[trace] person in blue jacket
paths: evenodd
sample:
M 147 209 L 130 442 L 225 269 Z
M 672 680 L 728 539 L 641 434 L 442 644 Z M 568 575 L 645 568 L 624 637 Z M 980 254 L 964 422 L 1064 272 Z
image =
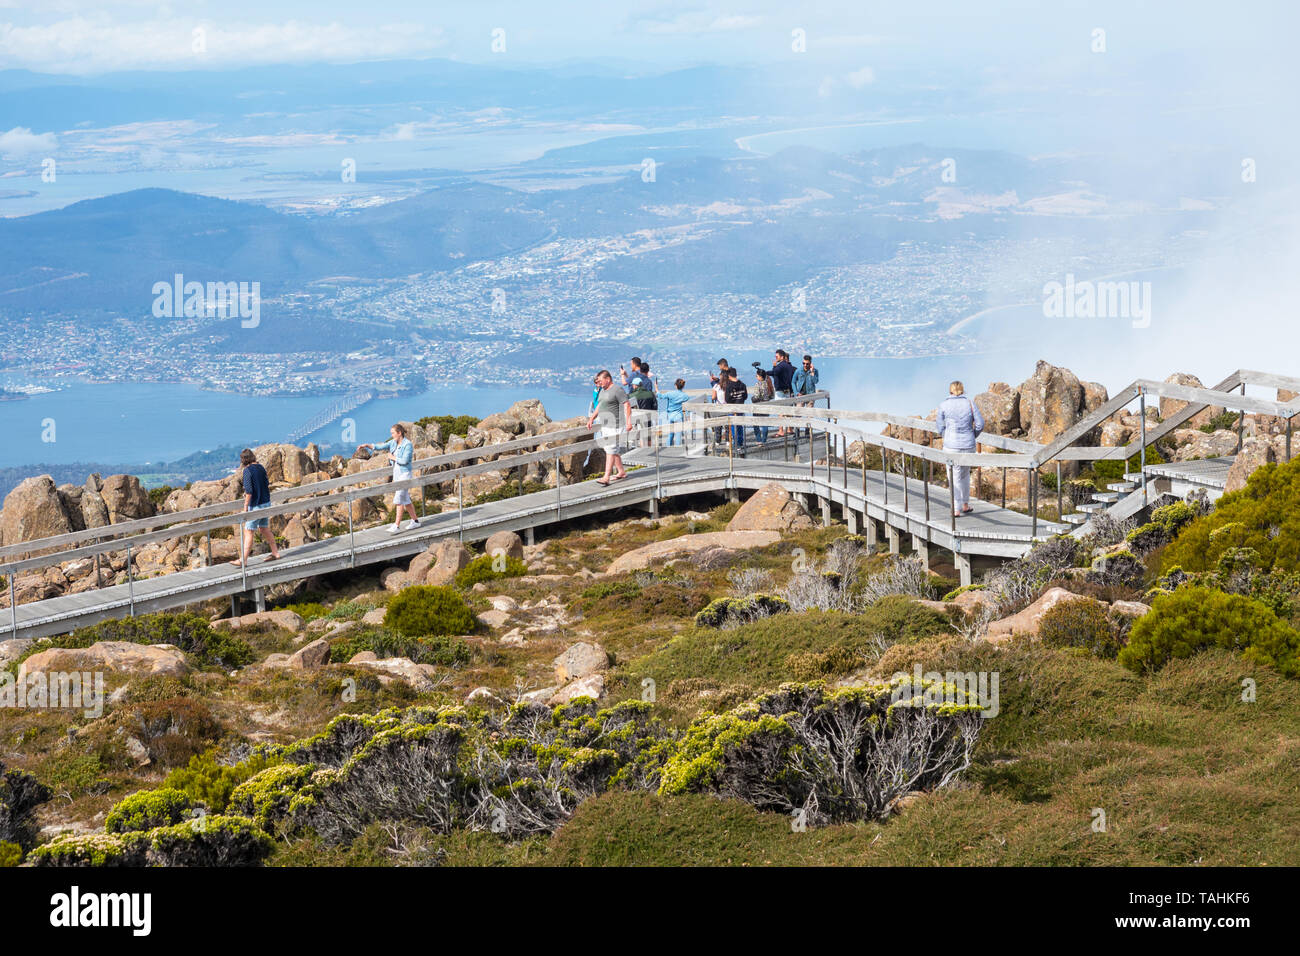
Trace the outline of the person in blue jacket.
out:
M 358 447 L 369 449 L 373 452 L 389 452 L 387 461 L 393 465 L 393 482 L 410 480 L 413 476 L 411 465 L 414 457 L 413 446 L 402 424 L 398 423 L 390 428 L 390 440 L 383 443 L 366 443 Z M 389 529 L 389 534 L 394 534 L 402 530 L 401 519 L 403 507 L 409 511 L 410 519 L 405 526 L 405 530 L 412 530 L 420 526 L 410 494 L 409 488 L 403 488 L 396 491 L 394 496 L 395 522 Z
M 791 378 L 791 387 L 795 395 L 807 395 L 816 391 L 819 380 L 819 373 L 813 364 L 811 355 L 804 354 L 801 368 L 795 370 Z
M 944 449 L 959 452 L 972 452 L 976 450 L 976 438 L 984 430 L 985 422 L 978 408 L 964 393 L 964 384 L 954 380 L 950 385 L 950 395 L 937 409 L 936 426 L 942 437 Z M 952 465 L 950 479 L 953 488 L 954 516 L 968 514 L 973 510 L 969 503 L 970 467 L 965 465 Z
M 690 401 L 690 397 L 684 390 L 686 382 L 681 377 L 675 381 L 673 390 L 661 394 L 666 424 L 676 424 L 684 421 L 684 404 Z M 666 437 L 665 445 L 685 444 L 685 435 L 679 432 L 673 432 Z

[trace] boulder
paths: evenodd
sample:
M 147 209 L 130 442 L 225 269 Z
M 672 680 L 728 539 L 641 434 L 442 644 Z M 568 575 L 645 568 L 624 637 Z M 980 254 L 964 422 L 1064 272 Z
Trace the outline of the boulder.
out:
M 376 608 L 366 612 L 361 619 L 362 624 L 377 626 L 382 626 L 385 620 L 387 609 L 382 608 Z
M 1176 445 L 1173 457 L 1174 462 L 1227 456 L 1235 454 L 1237 443 L 1236 433 L 1228 430 L 1220 430 L 1210 433 L 1202 432 L 1196 429 L 1176 429 L 1173 434 Z
M 72 532 L 75 528 L 64 508 L 64 502 L 52 478 L 47 475 L 25 478 L 5 497 L 0 518 L 0 544 L 9 545 Z
M 1251 438 L 1245 440 L 1228 473 L 1225 485 L 1225 494 L 1244 488 L 1250 475 L 1262 465 L 1278 461 L 1276 451 L 1270 442 L 1261 438 Z
M 381 573 L 380 580 L 385 590 L 395 593 L 399 592 L 415 582 L 405 570 L 398 568 L 387 568 Z
M 599 643 L 578 642 L 570 646 L 553 660 L 554 675 L 561 684 L 574 680 L 578 680 L 603 671 L 608 667 L 608 654 Z
M 35 638 L 17 638 L 0 641 L 0 668 L 19 658 L 34 642 Z
M 291 669 L 302 670 L 314 670 L 324 666 L 329 661 L 330 651 L 329 639 L 322 637 L 306 645 L 289 656 L 284 665 Z
M 498 706 L 504 703 L 491 689 L 485 686 L 479 686 L 470 691 L 466 698 L 466 703 L 477 703 L 483 706 Z
M 83 527 L 89 529 L 104 527 L 111 523 L 107 507 L 100 493 L 88 489 L 84 489 L 79 501 Z
M 728 531 L 742 532 L 747 531 L 771 531 L 784 532 L 814 527 L 812 519 L 802 505 L 797 502 L 786 489 L 775 481 L 761 487 L 745 502 L 728 523 Z
M 477 619 L 490 629 L 495 629 L 501 627 L 510 620 L 510 614 L 506 611 L 493 609 L 481 613 L 477 615 Z
M 440 586 L 447 586 L 453 583 L 457 572 L 466 566 L 471 561 L 471 556 L 467 548 L 455 538 L 443 538 L 429 549 L 434 558 L 433 567 L 428 570 L 425 577 L 425 584 Z
M 1142 602 L 1134 601 L 1114 601 L 1111 605 L 1111 610 L 1126 617 L 1139 617 L 1143 616 L 1151 609 L 1150 606 Z
M 55 671 L 91 671 L 100 670 L 135 675 L 155 675 L 182 676 L 190 670 L 183 653 L 176 646 L 168 644 L 144 645 L 128 642 L 105 641 L 96 643 L 87 648 L 54 648 L 31 655 L 20 667 L 19 680 L 27 673 Z
M 987 391 L 978 394 L 971 399 L 985 420 L 986 431 L 996 435 L 1006 436 L 1020 429 L 1020 395 L 1018 390 L 1003 382 L 991 382 Z
M 214 622 L 215 627 L 234 629 L 268 623 L 284 629 L 296 632 L 303 628 L 303 620 L 297 613 L 289 610 L 273 610 L 247 614 Z
M 522 560 L 524 556 L 524 547 L 523 542 L 519 535 L 510 531 L 499 531 L 490 536 L 487 540 L 485 546 L 485 554 L 495 556 L 503 552 L 507 557 Z
M 662 541 L 654 542 L 627 552 L 614 559 L 606 570 L 606 575 L 647 568 L 653 563 L 660 563 L 687 557 L 707 548 L 724 548 L 734 551 L 768 546 L 780 540 L 780 533 L 768 530 L 736 531 L 731 530 L 686 535 Z
M 989 641 L 995 643 L 1007 640 L 1014 635 L 1025 635 L 1037 637 L 1040 620 L 1046 612 L 1063 601 L 1091 601 L 1104 607 L 1104 603 L 1088 597 L 1081 596 L 1061 587 L 1052 587 L 1031 604 L 1017 613 L 993 622 L 989 625 L 986 636 Z
M 974 611 L 984 606 L 995 607 L 998 602 L 997 596 L 992 592 L 986 589 L 971 589 L 958 594 L 950 603 L 968 611 Z
M 418 664 L 406 658 L 366 659 L 363 654 L 358 654 L 348 663 L 373 672 L 379 676 L 381 683 L 387 683 L 394 679 L 401 680 L 417 692 L 428 692 L 436 689 L 438 673 L 435 667 L 425 664 Z
M 1030 441 L 1040 444 L 1050 442 L 1076 423 L 1085 407 L 1085 388 L 1078 378 L 1068 369 L 1054 366 L 1043 360 L 1039 360 L 1033 375 L 1020 386 L 1019 414 L 1021 425 Z
M 122 474 L 110 476 L 104 480 L 100 493 L 109 514 L 110 523 L 118 523 L 151 516 L 156 512 L 152 501 L 136 476 Z
M 558 706 L 567 704 L 579 697 L 589 697 L 598 700 L 604 695 L 605 681 L 603 674 L 594 674 L 585 678 L 573 681 L 556 690 L 546 702 L 551 706 Z
M 1162 396 L 1159 400 L 1159 416 L 1163 420 L 1168 418 L 1187 407 L 1189 403 L 1184 400 Z M 1192 416 L 1184 425 L 1194 428 L 1207 423 L 1214 417 L 1224 412 L 1224 408 L 1220 406 L 1211 406 Z M 1200 388 L 1204 387 L 1202 382 L 1197 376 L 1187 373 L 1173 373 L 1164 380 L 1167 383 Z

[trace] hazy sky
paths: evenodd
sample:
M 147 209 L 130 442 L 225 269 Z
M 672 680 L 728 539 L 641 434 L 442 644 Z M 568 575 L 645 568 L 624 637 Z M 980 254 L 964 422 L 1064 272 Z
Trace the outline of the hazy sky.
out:
M 763 63 L 792 56 L 792 30 L 806 30 L 808 55 L 878 69 L 907 64 L 1032 65 L 1042 69 L 1089 56 L 1093 29 L 1105 29 L 1108 52 L 1119 58 L 1200 57 L 1219 67 L 1290 57 L 1300 5 L 1290 0 L 1157 0 L 928 0 L 924 3 L 887 3 L 837 0 L 815 3 L 691 0 L 627 0 L 430 2 L 426 0 L 201 0 L 169 3 L 146 0 L 0 0 L 0 68 L 81 73 L 125 69 L 223 68 L 243 65 L 437 56 L 476 61 L 547 63 L 602 60 L 660 68 L 693 63 Z M 505 51 L 493 53 L 493 30 L 504 29 Z M 194 28 L 204 29 L 204 52 L 193 51 Z

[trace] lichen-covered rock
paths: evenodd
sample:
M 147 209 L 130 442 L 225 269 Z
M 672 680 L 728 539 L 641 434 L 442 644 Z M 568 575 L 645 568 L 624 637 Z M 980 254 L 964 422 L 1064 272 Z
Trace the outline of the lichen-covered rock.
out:
M 587 677 L 607 669 L 609 662 L 608 652 L 598 643 L 576 642 L 556 657 L 552 663 L 556 680 L 562 683 Z
M 182 676 L 190 670 L 184 654 L 176 646 L 168 644 L 147 645 L 121 641 L 100 641 L 86 648 L 51 648 L 34 654 L 26 659 L 20 667 L 19 679 L 29 673 L 57 671 L 64 672 L 105 670 L 124 674 Z

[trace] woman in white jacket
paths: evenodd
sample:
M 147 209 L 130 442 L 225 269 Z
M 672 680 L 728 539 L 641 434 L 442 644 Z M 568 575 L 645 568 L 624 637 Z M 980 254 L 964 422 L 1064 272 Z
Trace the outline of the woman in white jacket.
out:
M 944 450 L 960 452 L 975 452 L 977 436 L 984 430 L 985 422 L 979 410 L 969 398 L 965 396 L 963 382 L 953 381 L 950 385 L 950 395 L 938 408 L 936 423 L 942 437 Z M 950 480 L 953 489 L 954 517 L 970 513 L 973 509 L 969 506 L 970 467 L 965 465 L 955 465 L 951 467 Z

